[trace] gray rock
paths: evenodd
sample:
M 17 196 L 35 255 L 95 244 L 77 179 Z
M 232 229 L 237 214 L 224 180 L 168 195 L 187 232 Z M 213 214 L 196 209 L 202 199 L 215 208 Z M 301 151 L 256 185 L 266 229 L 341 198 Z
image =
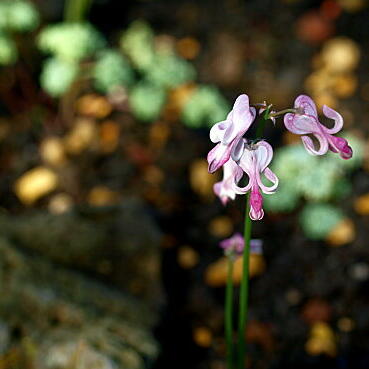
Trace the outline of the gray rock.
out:
M 162 303 L 162 294 L 160 282 L 160 254 L 159 245 L 161 237 L 160 233 L 141 202 L 135 199 L 127 199 L 119 206 L 104 208 L 83 208 L 59 215 L 51 214 L 45 211 L 37 211 L 17 216 L 2 214 L 0 218 L 0 233 L 20 247 L 31 250 L 54 262 L 85 272 L 93 273 L 94 277 L 110 282 L 134 295 L 142 298 L 155 309 Z
M 153 310 L 142 300 L 105 285 L 78 272 L 72 271 L 49 261 L 42 256 L 35 255 L 20 249 L 5 238 L 0 238 L 0 295 L 0 319 L 6 323 L 4 334 L 6 345 L 1 347 L 12 347 L 12 352 L 4 355 L 11 355 L 16 367 L 47 369 L 89 368 L 94 369 L 142 369 L 153 361 L 157 355 L 158 347 L 151 333 L 157 318 Z

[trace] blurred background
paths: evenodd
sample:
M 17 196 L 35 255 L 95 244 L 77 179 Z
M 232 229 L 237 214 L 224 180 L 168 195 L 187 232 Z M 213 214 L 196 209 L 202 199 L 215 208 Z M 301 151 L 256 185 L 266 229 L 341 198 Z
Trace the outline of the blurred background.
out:
M 340 112 L 345 119 L 344 133 L 355 153 L 347 162 L 332 154 L 320 158 L 307 155 L 299 138 L 286 132 L 281 119 L 267 126 L 265 136 L 275 147 L 272 168 L 281 180 L 277 194 L 265 197 L 266 217 L 253 225 L 253 236 L 263 240 L 263 255 L 251 255 L 250 321 L 247 329 L 248 355 L 247 368 L 260 369 L 319 368 L 356 369 L 369 367 L 369 253 L 368 240 L 369 190 L 368 122 L 369 104 L 369 8 L 367 0 L 212 0 L 195 1 L 145 0 L 139 1 L 93 0 L 0 0 L 0 369 L 84 369 L 199 368 L 224 369 L 223 308 L 226 262 L 217 243 L 243 228 L 244 198 L 240 197 L 224 208 L 212 192 L 213 184 L 220 180 L 221 174 L 208 175 L 206 155 L 212 145 L 208 137 L 209 127 L 226 116 L 238 94 L 247 93 L 253 103 L 273 103 L 276 111 L 290 107 L 298 93 L 310 94 L 320 108 L 324 103 Z M 235 284 L 240 280 L 241 264 L 236 261 Z

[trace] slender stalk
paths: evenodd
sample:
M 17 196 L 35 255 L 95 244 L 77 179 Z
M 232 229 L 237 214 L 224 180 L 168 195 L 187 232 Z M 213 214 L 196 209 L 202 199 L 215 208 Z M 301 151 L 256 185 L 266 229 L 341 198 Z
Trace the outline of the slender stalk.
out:
M 293 108 L 291 109 L 286 109 L 279 111 L 278 112 L 269 114 L 269 117 L 276 117 L 282 115 L 286 113 L 296 113 L 297 111 L 297 109 L 293 109 Z
M 80 22 L 84 20 L 85 20 L 87 11 L 88 11 L 91 5 L 93 0 L 65 0 L 64 11 L 64 20 L 68 22 Z
M 233 369 L 234 352 L 233 337 L 233 276 L 234 256 L 229 254 L 228 259 L 228 263 L 227 284 L 226 289 L 225 312 L 225 334 L 227 351 L 226 356 L 227 354 L 227 369 Z
M 252 222 L 249 216 L 250 205 L 249 200 L 250 195 L 247 192 L 246 199 L 245 224 L 244 225 L 244 244 L 245 242 L 243 253 L 243 270 L 240 291 L 239 311 L 238 332 L 238 369 L 244 369 L 245 365 L 245 355 L 246 351 L 245 344 L 245 338 L 246 328 L 248 309 L 248 300 L 249 274 L 249 257 L 250 245 Z
M 264 130 L 266 122 L 269 118 L 271 115 L 270 113 L 269 115 L 270 107 L 269 105 L 266 110 L 263 112 L 261 121 L 258 124 L 257 130 L 256 133 L 256 137 L 257 139 L 262 137 Z M 248 216 L 248 214 L 246 214 L 246 219 Z

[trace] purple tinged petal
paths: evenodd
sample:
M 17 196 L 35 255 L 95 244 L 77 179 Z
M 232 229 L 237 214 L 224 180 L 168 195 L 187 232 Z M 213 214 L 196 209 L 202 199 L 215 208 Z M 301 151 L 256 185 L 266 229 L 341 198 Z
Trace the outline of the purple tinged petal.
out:
M 279 179 L 278 178 L 273 171 L 268 168 L 265 168 L 264 172 L 263 172 L 266 178 L 274 184 L 271 186 L 267 186 L 262 183 L 261 180 L 257 182 L 262 191 L 266 194 L 273 194 L 277 188 L 279 183 Z
M 324 105 L 322 111 L 323 109 L 323 113 L 327 118 L 332 119 L 335 121 L 334 127 L 330 129 L 324 127 L 325 132 L 329 134 L 334 134 L 338 132 L 342 129 L 343 125 L 343 119 L 341 115 L 336 111 L 334 109 L 327 107 L 329 106 Z
M 244 194 L 249 191 L 251 187 L 254 182 L 252 175 L 255 171 L 254 168 L 253 151 L 247 148 L 245 148 L 241 157 L 238 164 L 242 169 L 248 176 L 249 177 L 249 181 L 246 186 L 242 187 L 237 186 L 235 182 L 233 186 L 235 192 L 238 194 Z
M 244 151 L 245 144 L 248 142 L 245 139 L 241 138 L 235 144 L 231 153 L 231 156 L 234 161 L 239 161 Z
M 244 247 L 244 240 L 243 236 L 239 233 L 235 233 L 233 236 L 220 242 L 219 244 L 221 248 L 223 248 L 226 254 L 236 254 L 241 255 L 243 251 Z
M 304 110 L 300 113 L 312 116 L 316 118 L 318 118 L 318 116 L 316 106 L 314 102 L 309 96 L 305 95 L 300 95 L 295 99 L 294 106 L 295 108 Z
M 224 133 L 226 129 L 230 124 L 230 121 L 226 120 L 224 121 L 222 121 L 215 124 L 213 126 L 210 130 L 209 137 L 210 135 L 210 139 L 213 143 L 217 143 L 221 141 L 224 135 Z
M 237 194 L 243 194 L 250 190 L 252 187 L 259 186 L 264 193 L 269 194 L 274 193 L 278 185 L 278 177 L 267 167 L 271 162 L 273 155 L 273 150 L 270 144 L 265 141 L 261 141 L 250 147 L 246 146 L 239 162 L 239 165 L 248 176 L 249 178 L 249 182 L 245 187 L 241 187 L 234 185 L 234 189 Z M 263 184 L 260 177 L 261 173 L 265 174 L 266 178 L 272 182 L 272 186 L 267 186 Z
M 349 146 L 347 140 L 341 137 L 330 136 L 329 142 L 330 150 L 334 152 L 339 152 L 341 157 L 346 160 L 351 158 L 353 154 L 352 148 Z
M 273 150 L 270 144 L 263 140 L 259 142 L 255 145 L 256 149 L 254 151 L 254 160 L 256 161 L 258 169 L 261 172 L 269 165 L 272 159 L 273 155 Z
M 250 199 L 250 215 L 251 219 L 255 220 L 259 220 L 263 217 L 264 213 L 262 206 L 263 202 L 263 198 L 258 188 L 254 187 L 251 192 Z
M 287 129 L 291 132 L 295 134 L 306 134 L 318 132 L 320 131 L 319 126 L 317 119 L 311 116 L 296 114 L 289 113 L 284 116 L 284 122 Z
M 303 144 L 305 148 L 310 154 L 315 155 L 324 155 L 328 150 L 328 143 L 327 139 L 324 134 L 318 133 L 320 134 L 314 134 L 314 136 L 318 139 L 320 146 L 318 150 L 315 149 L 314 144 L 311 138 L 307 136 L 303 136 L 301 137 Z
M 249 214 L 250 218 L 253 220 L 261 220 L 264 216 L 264 210 L 262 209 L 259 211 L 254 210 L 256 209 L 251 208 Z
M 208 154 L 207 159 L 209 165 L 208 168 L 209 173 L 213 173 L 222 166 L 229 160 L 232 148 L 232 146 L 230 145 L 223 145 L 222 143 L 218 143 Z
M 252 123 L 255 117 L 255 115 L 250 111 L 249 100 L 248 95 L 244 94 L 238 97 L 235 102 L 233 107 L 232 114 L 232 124 L 229 126 L 224 134 L 222 141 L 223 144 L 228 144 L 232 142 L 236 137 L 241 137 L 248 129 Z
M 223 180 L 215 184 L 213 188 L 215 193 L 220 199 L 224 206 L 230 200 L 234 200 L 236 196 L 236 192 L 234 190 L 234 183 L 239 181 L 243 174 L 242 169 L 232 160 L 230 160 L 224 164 L 223 169 Z

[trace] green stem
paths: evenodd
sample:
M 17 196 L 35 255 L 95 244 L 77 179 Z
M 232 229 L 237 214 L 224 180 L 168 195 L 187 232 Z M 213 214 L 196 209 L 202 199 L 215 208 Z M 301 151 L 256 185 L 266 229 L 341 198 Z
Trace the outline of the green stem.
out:
M 270 107 L 268 107 L 262 115 L 262 118 L 260 122 L 258 122 L 258 125 L 256 133 L 256 138 L 261 138 L 263 134 L 266 122 L 269 119 L 270 115 L 269 116 Z M 246 217 L 248 217 L 248 214 L 246 214 Z
M 84 21 L 86 17 L 86 13 L 87 13 L 91 5 L 93 0 L 65 0 L 64 13 L 64 20 L 67 22 L 79 22 Z
M 245 365 L 245 356 L 246 350 L 245 337 L 247 320 L 248 308 L 248 304 L 249 270 L 249 255 L 251 234 L 252 222 L 249 216 L 250 205 L 249 200 L 250 195 L 247 192 L 246 199 L 245 224 L 244 227 L 244 239 L 243 262 L 243 270 L 241 283 L 240 290 L 239 313 L 238 330 L 238 369 L 244 369 Z
M 233 255 L 228 255 L 228 264 L 227 283 L 226 290 L 225 313 L 225 334 L 227 350 L 227 369 L 233 369 L 234 348 L 233 347 L 233 273 L 234 259 Z
M 282 115 L 286 113 L 296 113 L 297 111 L 297 109 L 283 109 L 285 110 L 277 111 L 279 112 L 269 114 L 269 118 L 272 117 L 276 117 Z

